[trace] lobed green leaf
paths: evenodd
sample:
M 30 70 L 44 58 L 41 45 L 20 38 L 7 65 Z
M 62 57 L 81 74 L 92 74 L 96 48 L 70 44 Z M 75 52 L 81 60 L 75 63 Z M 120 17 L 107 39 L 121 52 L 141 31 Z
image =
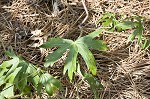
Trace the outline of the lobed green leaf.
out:
M 52 53 L 50 54 L 45 58 L 46 62 L 44 64 L 45 67 L 52 66 L 62 55 L 66 50 L 69 50 L 67 59 L 64 67 L 63 74 L 65 74 L 68 70 L 68 75 L 70 80 L 72 80 L 73 74 L 74 73 L 76 73 L 77 66 L 76 65 L 77 57 L 78 53 L 80 53 L 86 63 L 86 64 L 88 68 L 92 73 L 92 74 L 96 75 L 96 69 L 97 71 L 95 59 L 93 55 L 89 49 L 92 48 L 92 49 L 101 50 L 107 50 L 106 44 L 101 40 L 93 40 L 93 38 L 97 37 L 101 33 L 102 33 L 104 29 L 99 29 L 91 33 L 90 34 L 83 37 L 79 38 L 74 42 L 71 40 L 59 38 L 54 38 L 50 39 L 44 44 L 41 47 L 45 48 L 58 47 L 58 49 Z

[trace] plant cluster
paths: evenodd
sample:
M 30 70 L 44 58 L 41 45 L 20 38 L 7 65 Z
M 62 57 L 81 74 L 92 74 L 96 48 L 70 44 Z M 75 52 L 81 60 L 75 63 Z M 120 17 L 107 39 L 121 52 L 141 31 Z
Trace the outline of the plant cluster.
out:
M 53 66 L 56 61 L 67 51 L 68 52 L 66 61 L 64 66 L 63 73 L 64 74 L 66 74 L 66 71 L 71 82 L 73 79 L 74 74 L 78 72 L 83 78 L 86 82 L 87 81 L 91 88 L 95 96 L 95 99 L 98 99 L 98 90 L 102 89 L 103 87 L 101 84 L 93 75 L 96 75 L 97 68 L 95 59 L 90 49 L 93 49 L 101 51 L 106 51 L 107 47 L 104 41 L 103 40 L 99 40 L 93 39 L 98 36 L 99 36 L 99 34 L 105 31 L 106 33 L 106 29 L 107 28 L 101 28 L 85 36 L 81 37 L 74 41 L 69 39 L 57 38 L 49 38 L 49 40 L 39 47 L 44 48 L 53 48 L 53 47 L 57 48 L 54 52 L 49 54 L 45 59 L 46 62 L 44 64 L 45 68 L 50 67 L 48 66 Z M 0 98 L 2 99 L 9 98 L 13 98 L 18 95 L 20 96 L 28 94 L 34 89 L 40 95 L 41 92 L 46 91 L 48 95 L 52 96 L 56 91 L 60 89 L 63 90 L 63 88 L 59 80 L 58 80 L 47 72 L 43 70 L 39 67 L 25 61 L 22 57 L 15 55 L 15 53 L 11 50 L 6 52 L 6 55 L 10 57 L 11 59 L 7 61 L 4 61 L 0 66 Z M 138 16 L 130 17 L 129 19 L 117 20 L 116 15 L 112 13 L 105 13 L 97 22 L 98 25 L 99 23 L 104 27 L 109 27 L 107 30 L 112 32 L 116 31 L 121 32 L 119 31 L 124 31 L 128 29 L 132 29 L 134 30 L 129 36 L 127 41 L 128 43 L 132 41 L 137 37 L 138 43 L 141 44 L 143 49 L 147 49 L 150 45 L 150 38 L 145 38 L 143 35 L 144 30 L 143 23 L 144 19 L 143 18 Z M 79 53 L 81 57 L 82 57 L 86 64 L 88 69 L 92 74 L 80 70 L 80 62 L 79 64 L 78 59 Z M 136 21 L 130 21 L 130 19 L 134 20 Z
M 13 98 L 28 94 L 29 94 L 33 91 L 31 90 L 37 90 L 37 93 L 40 95 L 43 89 L 42 88 L 44 87 L 47 93 L 51 96 L 56 91 L 60 88 L 62 88 L 61 83 L 51 75 L 47 73 L 46 72 L 46 71 L 41 70 L 32 64 L 31 64 L 27 62 L 22 58 L 18 56 L 17 57 L 13 51 L 14 50 L 11 50 L 6 52 L 6 55 L 10 57 L 11 59 L 7 61 L 4 61 L 0 66 L 0 99 L 11 98 Z

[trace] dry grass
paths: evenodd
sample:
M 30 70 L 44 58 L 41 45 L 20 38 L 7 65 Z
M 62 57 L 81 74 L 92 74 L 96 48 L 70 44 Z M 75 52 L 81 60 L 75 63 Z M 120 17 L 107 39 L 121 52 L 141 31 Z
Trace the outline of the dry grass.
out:
M 83 31 L 83 35 L 85 35 L 97 28 L 96 22 L 103 13 L 108 12 L 113 12 L 119 15 L 125 15 L 130 16 L 134 14 L 145 17 L 148 21 L 145 24 L 145 35 L 150 36 L 150 7 L 150 0 L 86 0 L 85 4 L 86 4 L 88 10 L 89 16 L 87 20 L 82 25 L 82 29 L 80 26 L 86 16 L 81 0 L 61 0 L 61 3 L 59 4 L 60 10 L 57 9 L 53 10 L 53 6 L 51 0 L 1 0 L 0 3 L 0 51 L 0 63 L 7 58 L 4 55 L 4 51 L 8 49 L 11 45 L 15 51 L 20 54 L 27 60 L 34 64 L 42 65 L 44 61 L 43 58 L 49 51 L 53 51 L 53 49 L 46 50 L 40 49 L 37 47 L 47 40 L 48 37 L 61 37 L 75 40 Z M 93 51 L 97 62 L 98 71 L 97 74 L 97 78 L 101 81 L 105 88 L 103 91 L 100 91 L 99 99 L 150 99 L 150 50 L 142 50 L 140 46 L 138 45 L 136 40 L 132 43 L 130 45 L 126 45 L 126 41 L 131 31 L 121 33 L 111 33 L 109 34 L 105 33 L 101 36 L 107 43 L 109 50 L 101 53 Z M 63 66 L 65 58 L 65 56 L 59 60 L 53 68 L 49 68 L 48 71 L 53 75 L 59 77 L 65 88 L 65 92 L 58 92 L 52 99 L 60 99 L 62 95 L 67 99 L 93 99 L 93 95 L 89 88 L 89 85 L 85 82 L 77 75 L 73 78 L 75 79 L 71 84 L 65 75 L 62 75 Z M 81 60 L 81 66 L 85 67 L 85 63 Z M 43 99 L 47 99 L 47 95 L 43 93 Z M 38 99 L 37 95 L 33 93 L 34 99 Z M 41 32 L 37 32 L 38 29 Z

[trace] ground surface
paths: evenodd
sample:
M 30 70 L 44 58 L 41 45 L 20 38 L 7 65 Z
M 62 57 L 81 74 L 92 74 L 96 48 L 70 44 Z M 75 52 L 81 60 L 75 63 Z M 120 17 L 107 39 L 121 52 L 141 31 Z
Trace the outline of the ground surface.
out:
M 0 63 L 7 58 L 4 55 L 4 51 L 12 47 L 16 53 L 21 55 L 28 61 L 34 64 L 43 65 L 45 55 L 49 52 L 54 50 L 53 49 L 47 50 L 40 49 L 37 47 L 47 40 L 48 37 L 57 37 L 68 38 L 74 40 L 80 35 L 81 31 L 82 31 L 84 36 L 85 35 L 94 30 L 98 28 L 96 21 L 100 18 L 103 13 L 107 12 L 111 12 L 115 13 L 119 15 L 138 15 L 150 20 L 150 0 L 86 0 L 85 4 L 87 8 L 89 15 L 87 19 L 82 25 L 82 30 L 79 27 L 81 23 L 82 23 L 86 16 L 84 7 L 80 0 L 59 0 L 62 2 L 58 2 L 58 7 L 52 4 L 52 0 L 1 0 L 0 3 Z M 100 93 L 99 99 L 150 99 L 150 50 L 142 50 L 140 46 L 137 44 L 137 40 L 133 40 L 135 41 L 129 45 L 126 45 L 127 38 L 132 31 L 126 31 L 128 32 L 116 33 L 109 33 L 111 34 L 103 33 L 101 38 L 106 41 L 109 48 L 109 50 L 105 52 L 98 52 L 92 51 L 95 57 L 97 62 L 98 71 L 97 72 L 97 77 L 102 83 L 105 89 L 102 91 Z M 63 68 L 65 56 L 57 62 L 56 66 L 48 69 L 48 71 L 54 76 L 59 76 L 61 81 L 65 88 L 65 92 L 60 92 L 53 97 L 53 99 L 59 99 L 60 95 L 65 97 L 67 99 L 93 99 L 93 95 L 88 86 L 84 81 L 83 83 L 81 79 L 77 74 L 74 78 L 75 80 L 71 84 L 66 76 L 62 75 Z M 144 22 L 145 34 L 150 35 L 150 21 Z M 85 66 L 85 62 L 81 62 L 81 65 Z M 45 94 L 43 94 L 43 99 L 47 98 Z M 37 99 L 35 95 L 33 91 L 33 95 Z M 38 33 L 39 30 L 43 32 Z

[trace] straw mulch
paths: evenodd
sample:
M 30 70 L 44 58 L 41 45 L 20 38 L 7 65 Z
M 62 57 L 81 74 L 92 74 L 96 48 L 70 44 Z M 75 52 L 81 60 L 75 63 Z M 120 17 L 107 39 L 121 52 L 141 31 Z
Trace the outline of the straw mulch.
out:
M 145 30 L 144 34 L 150 36 L 150 0 L 86 0 L 85 4 L 87 8 L 89 15 L 86 21 L 83 22 L 86 16 L 85 10 L 81 1 L 83 0 L 58 0 L 57 6 L 53 4 L 51 0 L 1 0 L 0 3 L 0 51 L 0 63 L 8 58 L 4 56 L 4 51 L 12 47 L 16 53 L 21 55 L 28 61 L 43 68 L 44 58 L 47 54 L 56 49 L 50 49 L 46 50 L 37 48 L 44 42 L 46 42 L 49 37 L 60 37 L 75 40 L 83 31 L 82 36 L 87 34 L 93 31 L 98 28 L 96 21 L 100 18 L 103 13 L 107 12 L 111 12 L 115 13 L 119 15 L 128 15 L 126 16 L 138 15 L 143 17 L 148 20 L 144 23 Z M 96 76 L 103 85 L 105 89 L 99 92 L 99 99 L 150 99 L 150 50 L 142 50 L 135 39 L 131 44 L 127 45 L 126 42 L 129 35 L 132 32 L 130 31 L 120 33 L 103 33 L 101 37 L 108 44 L 109 50 L 105 52 L 92 51 L 94 55 L 97 62 L 97 66 L 98 70 Z M 61 99 L 61 97 L 68 99 L 93 99 L 94 96 L 87 83 L 83 81 L 79 75 L 75 75 L 74 80 L 71 84 L 67 76 L 62 74 L 63 67 L 66 56 L 65 54 L 53 67 L 47 69 L 49 73 L 55 76 L 58 76 L 64 86 L 65 92 L 58 92 L 52 99 Z M 81 65 L 85 71 L 86 70 L 84 61 L 80 58 Z M 43 99 L 47 99 L 48 98 L 46 93 L 42 94 Z M 37 95 L 33 92 L 34 99 L 39 99 Z M 21 98 L 23 99 L 26 97 L 30 99 L 27 95 Z

